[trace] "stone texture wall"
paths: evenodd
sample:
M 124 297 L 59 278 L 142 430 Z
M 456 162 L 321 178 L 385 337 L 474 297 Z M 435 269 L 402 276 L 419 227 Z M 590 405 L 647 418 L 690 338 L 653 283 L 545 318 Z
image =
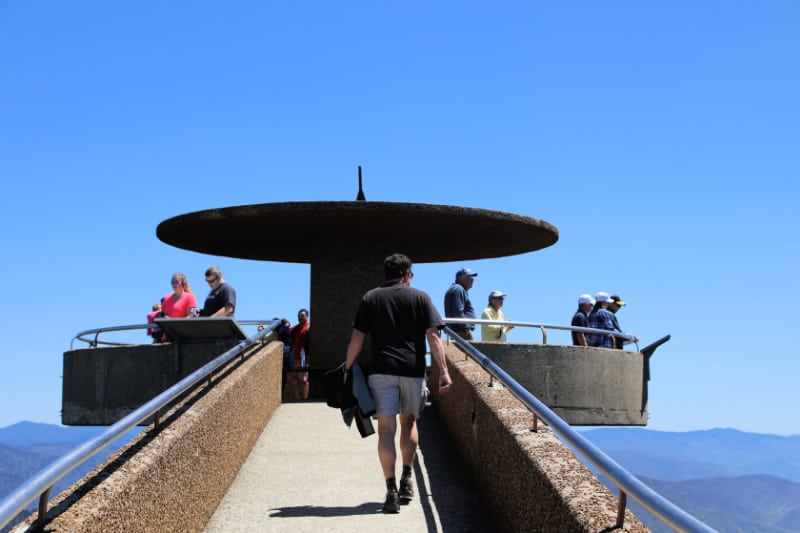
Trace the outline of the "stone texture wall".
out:
M 199 531 L 203 529 L 275 410 L 280 405 L 282 343 L 273 342 L 253 348 L 243 359 L 238 357 L 215 375 L 211 387 L 202 384 L 162 418 L 160 429 L 149 428 L 123 449 L 54 500 L 48 517 L 54 517 L 43 529 L 54 532 L 110 532 Z
M 576 532 L 596 532 L 612 530 L 616 522 L 618 504 L 616 496 L 603 486 L 597 479 L 540 420 L 538 432 L 533 432 L 533 415 L 507 389 L 488 386 L 490 375 L 452 344 L 447 344 L 448 365 L 454 385 L 448 395 L 438 395 L 435 386 L 430 386 L 434 400 L 451 437 L 484 498 L 502 528 L 507 531 Z M 646 527 L 634 517 L 630 511 L 626 511 L 623 531 L 647 531 Z M 431 375 L 431 385 L 438 383 L 438 371 L 435 367 Z
M 608 425 L 641 426 L 647 424 L 647 378 L 645 374 L 644 357 L 642 353 L 602 348 L 574 346 L 510 343 L 473 342 L 474 346 L 493 361 L 570 425 L 588 425 L 593 426 Z

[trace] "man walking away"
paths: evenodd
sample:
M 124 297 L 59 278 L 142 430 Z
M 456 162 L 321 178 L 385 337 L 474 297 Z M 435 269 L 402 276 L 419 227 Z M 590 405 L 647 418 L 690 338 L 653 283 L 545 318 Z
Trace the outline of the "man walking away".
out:
M 367 292 L 362 298 L 356 313 L 344 367 L 345 377 L 362 349 L 366 335 L 370 334 L 371 352 L 371 365 L 368 383 L 376 405 L 376 416 L 378 420 L 378 454 L 386 485 L 386 496 L 383 508 L 384 513 L 398 513 L 401 499 L 406 502 L 414 496 L 412 470 L 419 439 L 417 425 L 417 419 L 427 399 L 428 390 L 425 384 L 426 356 L 426 339 L 433 359 L 440 369 L 439 392 L 443 394 L 449 391 L 451 383 L 439 330 L 445 326 L 428 294 L 409 286 L 413 276 L 411 259 L 401 254 L 393 254 L 384 260 L 385 284 Z M 401 463 L 402 473 L 398 490 L 395 474 L 397 450 L 394 446 L 399 414 Z

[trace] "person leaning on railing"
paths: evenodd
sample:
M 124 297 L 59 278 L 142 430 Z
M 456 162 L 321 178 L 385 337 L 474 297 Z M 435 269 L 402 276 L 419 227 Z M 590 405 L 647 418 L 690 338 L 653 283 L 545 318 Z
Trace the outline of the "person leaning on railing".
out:
M 608 308 L 612 316 L 612 320 L 617 331 L 622 332 L 619 322 L 617 318 L 616 314 L 622 307 L 626 305 L 619 295 L 612 295 L 610 298 Z M 633 336 L 633 338 L 629 341 L 629 336 L 615 336 L 615 349 L 622 349 L 625 342 L 631 342 L 638 343 L 639 341 L 638 337 Z
M 492 291 L 488 298 L 488 307 L 484 309 L 480 319 L 487 320 L 502 321 L 506 320 L 501 309 L 503 305 L 506 294 L 500 291 Z M 506 333 L 514 327 L 497 324 L 481 324 L 482 341 L 489 342 L 506 342 Z
M 571 326 L 588 328 L 588 315 L 595 304 L 594 298 L 588 294 L 582 294 L 578 300 L 578 308 L 571 321 Z M 582 332 L 572 331 L 572 337 L 573 345 L 580 346 L 589 346 L 586 334 Z
M 615 331 L 612 314 L 608 309 L 610 297 L 606 292 L 598 292 L 595 296 L 596 303 L 594 307 L 587 317 L 588 327 L 596 329 L 602 329 L 610 331 Z M 597 347 L 614 348 L 614 336 L 594 333 L 587 334 L 587 341 L 589 346 Z

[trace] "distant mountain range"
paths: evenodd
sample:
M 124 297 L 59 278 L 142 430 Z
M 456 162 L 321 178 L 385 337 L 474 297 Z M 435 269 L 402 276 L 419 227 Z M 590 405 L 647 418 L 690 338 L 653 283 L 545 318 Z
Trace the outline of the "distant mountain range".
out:
M 636 428 L 604 428 L 582 431 L 585 437 L 646 484 L 686 511 L 720 532 L 749 532 L 753 531 L 777 533 L 800 532 L 800 436 L 782 436 L 748 433 L 730 429 L 717 429 L 687 432 L 665 432 Z M 656 533 L 672 531 L 629 498 L 631 510 Z M 609 485 L 615 494 L 619 490 Z
M 40 470 L 84 442 L 101 434 L 107 427 L 69 427 L 24 421 L 0 429 L 0 500 L 5 497 Z M 117 449 L 136 435 L 143 428 L 134 428 L 93 457 L 89 459 L 59 481 L 51 492 L 51 497 L 58 494 L 100 464 Z M 20 521 L 37 508 L 35 502 L 12 523 Z M 10 526 L 0 529 L 0 533 L 10 530 Z
M 629 471 L 665 497 L 720 532 L 800 533 L 800 436 L 782 436 L 747 433 L 731 429 L 684 432 L 666 432 L 635 428 L 601 428 L 581 431 L 583 435 Z M 29 422 L 21 422 L 0 429 L 0 499 L 4 497 L 42 468 L 79 444 L 102 433 L 106 427 L 69 427 Z M 135 428 L 95 457 L 86 462 L 56 485 L 51 494 L 55 495 L 94 468 L 143 428 Z M 628 498 L 630 509 L 656 533 L 672 531 Z M 609 487 L 617 494 L 616 487 Z

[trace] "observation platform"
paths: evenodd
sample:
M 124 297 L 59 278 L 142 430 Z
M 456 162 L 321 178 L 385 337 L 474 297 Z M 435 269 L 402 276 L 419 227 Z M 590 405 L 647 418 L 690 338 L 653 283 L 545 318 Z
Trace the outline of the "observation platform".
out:
M 42 526 L 47 531 L 292 531 L 494 531 L 647 531 L 629 510 L 620 510 L 617 498 L 543 423 L 536 429 L 530 412 L 506 388 L 489 386 L 487 372 L 454 344 L 445 345 L 453 386 L 449 395 L 432 395 L 432 405 L 420 418 L 420 451 L 414 468 L 417 497 L 394 516 L 379 512 L 385 491 L 377 455 L 375 434 L 362 440 L 355 427 L 346 427 L 339 412 L 320 402 L 280 403 L 282 343 L 269 341 L 236 358 L 160 416 L 158 426 L 151 426 L 123 449 L 52 501 Z M 619 525 L 620 512 L 624 512 L 624 524 Z
M 444 345 L 453 385 L 448 395 L 432 390 L 431 405 L 420 417 L 420 446 L 414 468 L 417 497 L 396 516 L 380 512 L 385 490 L 376 451 L 377 437 L 362 439 L 355 428 L 346 429 L 341 413 L 320 402 L 281 403 L 282 344 L 263 332 L 244 340 L 114 424 L 109 431 L 66 455 L 0 503 L 0 524 L 4 525 L 39 494 L 40 512 L 12 531 L 253 531 L 380 530 L 473 531 L 648 531 L 625 506 L 628 494 L 665 522 L 681 530 L 713 531 L 642 484 L 587 441 L 472 344 L 458 337 Z M 46 488 L 85 457 L 151 415 L 151 425 L 91 473 L 50 501 Z M 571 450 L 576 449 L 620 489 L 618 499 Z M 438 369 L 431 368 L 430 383 L 438 382 Z M 642 350 L 650 354 L 664 339 Z

